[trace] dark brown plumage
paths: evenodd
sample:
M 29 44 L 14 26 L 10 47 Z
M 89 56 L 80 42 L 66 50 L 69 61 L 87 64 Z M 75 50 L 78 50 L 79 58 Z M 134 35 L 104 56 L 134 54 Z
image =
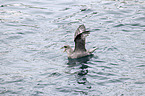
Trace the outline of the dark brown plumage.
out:
M 83 57 L 89 55 L 90 55 L 98 48 L 95 48 L 91 50 L 86 50 L 85 45 L 85 39 L 89 34 L 91 32 L 87 31 L 86 30 L 86 29 L 84 25 L 80 25 L 77 29 L 74 36 L 75 47 L 74 50 L 68 45 L 66 45 L 63 47 L 62 48 L 66 49 L 63 51 L 66 51 L 68 55 L 68 58 L 72 58 L 73 59 L 74 58 L 78 58 Z

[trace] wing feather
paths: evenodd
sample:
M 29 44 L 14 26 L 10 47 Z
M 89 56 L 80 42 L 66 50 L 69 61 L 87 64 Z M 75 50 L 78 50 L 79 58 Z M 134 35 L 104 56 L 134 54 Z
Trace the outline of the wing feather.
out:
M 86 29 L 84 25 L 80 25 L 77 29 L 74 36 L 75 46 L 75 50 L 73 51 L 78 51 L 82 52 L 86 51 L 85 44 L 85 38 L 88 36 L 89 32 L 90 31 L 86 31 Z

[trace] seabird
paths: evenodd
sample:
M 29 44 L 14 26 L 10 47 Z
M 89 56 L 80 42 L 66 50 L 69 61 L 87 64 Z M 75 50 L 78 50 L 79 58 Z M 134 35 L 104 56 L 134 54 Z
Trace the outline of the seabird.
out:
M 72 59 L 79 58 L 86 56 L 88 56 L 92 54 L 97 48 L 94 48 L 90 50 L 86 50 L 85 45 L 85 39 L 89 34 L 91 32 L 87 31 L 86 30 L 86 29 L 84 25 L 80 25 L 77 29 L 74 36 L 75 47 L 74 50 L 68 45 L 64 45 L 61 49 L 65 48 L 63 49 L 65 49 L 64 52 L 67 52 L 68 58 Z

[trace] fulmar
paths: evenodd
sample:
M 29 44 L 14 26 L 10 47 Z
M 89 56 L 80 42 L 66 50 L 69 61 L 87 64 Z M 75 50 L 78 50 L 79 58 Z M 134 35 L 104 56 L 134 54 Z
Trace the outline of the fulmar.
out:
M 86 30 L 86 29 L 84 25 L 80 25 L 77 29 L 74 36 L 75 47 L 74 50 L 68 45 L 64 45 L 61 49 L 65 48 L 63 49 L 65 49 L 64 52 L 67 52 L 68 58 L 73 59 L 79 58 L 87 56 L 92 55 L 92 53 L 98 48 L 94 48 L 90 50 L 86 50 L 85 45 L 85 39 L 89 34 L 91 32 L 87 31 Z

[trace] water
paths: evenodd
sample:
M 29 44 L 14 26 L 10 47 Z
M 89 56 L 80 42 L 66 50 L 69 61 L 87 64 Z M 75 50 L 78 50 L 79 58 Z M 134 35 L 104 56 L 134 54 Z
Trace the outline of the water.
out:
M 0 70 L 0 95 L 3 96 L 70 96 L 138 96 L 144 96 L 145 92 L 145 28 L 145 0 L 68 0 L 70 1 L 62 0 L 22 0 L 1 0 L 0 3 Z M 66 54 L 60 48 L 66 44 L 74 46 L 73 37 L 75 31 L 80 24 L 85 24 L 86 28 L 91 31 L 86 43 L 87 49 L 97 46 L 98 48 L 94 53 L 94 57 L 87 57 L 77 60 L 68 60 Z

